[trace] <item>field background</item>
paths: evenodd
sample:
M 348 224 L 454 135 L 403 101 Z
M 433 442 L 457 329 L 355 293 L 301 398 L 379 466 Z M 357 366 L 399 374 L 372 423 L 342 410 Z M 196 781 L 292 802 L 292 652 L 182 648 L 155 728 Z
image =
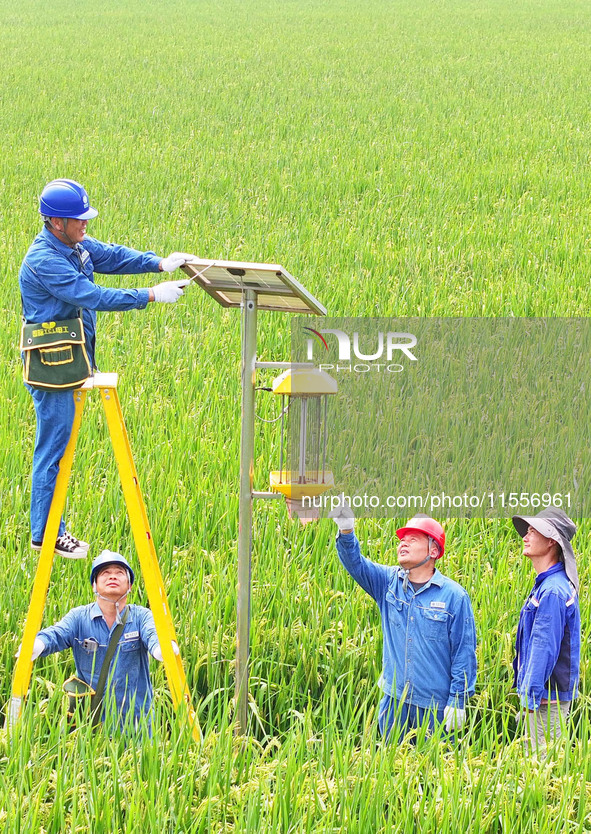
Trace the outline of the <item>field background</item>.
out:
M 591 48 L 591 9 L 586 1 L 432 0 L 318 0 L 190 0 L 0 2 L 0 34 L 3 50 L 0 119 L 1 432 L 0 467 L 0 701 L 5 704 L 36 562 L 28 546 L 28 488 L 34 427 L 33 408 L 20 379 L 18 267 L 39 225 L 36 199 L 46 181 L 62 175 L 83 181 L 100 214 L 89 229 L 97 237 L 159 252 L 188 251 L 203 257 L 280 262 L 324 303 L 332 316 L 587 316 L 589 307 L 591 104 L 587 80 Z M 97 357 L 100 369 L 120 372 L 120 393 L 190 684 L 206 736 L 202 750 L 191 743 L 171 715 L 163 673 L 153 669 L 157 696 L 154 744 L 140 747 L 82 733 L 64 734 L 61 683 L 74 669 L 66 655 L 37 662 L 19 736 L 0 735 L 0 822 L 5 832 L 120 831 L 196 832 L 591 831 L 591 768 L 588 707 L 589 522 L 582 522 L 576 542 L 581 558 L 583 641 L 582 693 L 573 716 L 572 744 L 558 760 L 542 765 L 524 760 L 515 734 L 509 669 L 518 612 L 533 580 L 509 521 L 450 521 L 444 571 L 468 588 L 477 614 L 479 675 L 465 739 L 454 751 L 429 738 L 398 749 L 380 747 L 375 730 L 381 643 L 378 611 L 338 564 L 329 521 L 303 529 L 289 520 L 279 501 L 256 505 L 254 515 L 251 741 L 238 742 L 231 731 L 235 640 L 240 314 L 224 311 L 195 287 L 176 306 L 150 305 L 146 312 L 100 315 Z M 94 545 L 135 554 L 99 405 L 93 403 L 81 432 L 68 511 L 71 529 Z M 55 563 L 45 623 L 90 597 L 88 565 L 62 560 Z M 287 359 L 291 348 L 288 316 L 260 314 L 258 358 Z M 382 561 L 394 560 L 394 522 L 366 521 L 357 525 L 366 553 Z M 278 433 L 267 428 L 257 435 L 256 487 L 265 488 L 266 474 L 278 461 Z M 104 285 L 139 286 L 154 279 L 105 277 Z M 259 395 L 258 411 L 272 417 L 277 404 Z M 141 580 L 134 599 L 146 602 Z

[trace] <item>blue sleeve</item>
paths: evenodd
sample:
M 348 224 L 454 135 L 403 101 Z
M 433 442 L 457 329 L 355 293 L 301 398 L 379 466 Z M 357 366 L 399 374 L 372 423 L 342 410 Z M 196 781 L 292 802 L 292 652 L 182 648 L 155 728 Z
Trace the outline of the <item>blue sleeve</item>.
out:
M 71 306 L 100 311 L 121 311 L 145 308 L 149 300 L 149 291 L 145 289 L 113 289 L 101 287 L 88 278 L 83 272 L 78 271 L 74 265 L 63 258 L 59 264 L 59 268 L 53 269 L 51 261 L 35 270 L 37 279 L 49 296 L 53 296 Z
M 46 649 L 41 653 L 41 657 L 64 650 L 73 646 L 74 640 L 78 633 L 79 623 L 78 613 L 77 609 L 73 609 L 64 616 L 64 618 L 54 625 L 40 631 L 37 635 L 46 645 Z
M 147 651 L 151 654 L 153 650 L 159 643 L 158 637 L 152 612 L 148 608 L 140 609 L 141 615 L 139 618 L 139 626 L 140 638 Z
M 529 649 L 526 665 L 523 671 L 522 686 L 519 692 L 523 706 L 533 710 L 539 707 L 542 699 L 548 697 L 547 683 L 559 657 L 566 619 L 566 601 L 555 592 L 551 591 L 540 596 L 530 636 Z
M 116 244 L 106 244 L 87 236 L 84 241 L 84 246 L 91 254 L 95 271 L 104 274 L 134 274 L 150 272 L 159 272 L 159 264 L 162 259 L 153 252 L 141 252 L 137 250 Z
M 519 663 L 519 653 L 521 640 L 523 613 L 523 609 L 521 610 L 515 642 L 515 654 L 512 662 L 513 674 L 513 687 L 517 688 L 518 683 Z
M 461 598 L 461 602 L 457 611 L 455 612 L 451 627 L 450 639 L 451 643 L 451 680 L 448 706 L 456 706 L 463 709 L 469 696 L 473 695 L 475 690 L 477 665 L 476 656 L 476 630 L 474 616 L 468 594 L 464 593 Z
M 377 602 L 384 597 L 392 574 L 392 568 L 378 564 L 362 556 L 358 540 L 354 533 L 344 534 L 337 535 L 336 543 L 337 553 L 342 564 L 355 581 Z

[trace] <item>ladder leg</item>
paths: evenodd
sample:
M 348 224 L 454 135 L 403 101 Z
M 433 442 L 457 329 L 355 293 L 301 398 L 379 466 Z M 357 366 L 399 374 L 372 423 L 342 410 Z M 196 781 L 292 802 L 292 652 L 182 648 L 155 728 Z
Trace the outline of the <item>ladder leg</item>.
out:
M 20 654 L 16 662 L 13 678 L 11 702 L 8 713 L 8 725 L 11 729 L 20 716 L 23 701 L 28 691 L 32 670 L 32 663 L 31 659 L 35 637 L 41 626 L 54 557 L 54 549 L 65 500 L 87 391 L 77 390 L 73 392 L 75 401 L 75 416 L 69 441 L 61 461 L 46 526 L 24 629 Z
M 182 703 L 186 705 L 194 739 L 201 741 L 201 733 L 197 717 L 193 709 L 184 671 L 180 656 L 174 654 L 171 643 L 176 637 L 174 626 L 159 565 L 127 433 L 116 387 L 101 387 L 101 396 L 119 473 L 136 548 L 163 655 L 164 665 L 173 702 L 177 709 Z

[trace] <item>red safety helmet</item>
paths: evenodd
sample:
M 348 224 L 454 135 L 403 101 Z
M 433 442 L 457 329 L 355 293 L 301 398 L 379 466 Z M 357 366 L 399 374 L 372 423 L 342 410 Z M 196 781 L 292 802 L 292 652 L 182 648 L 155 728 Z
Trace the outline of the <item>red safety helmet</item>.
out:
M 409 520 L 405 526 L 397 530 L 396 535 L 401 540 L 407 532 L 418 532 L 426 535 L 438 543 L 440 549 L 437 559 L 443 556 L 445 547 L 445 533 L 443 527 L 435 520 L 425 515 L 417 515 Z

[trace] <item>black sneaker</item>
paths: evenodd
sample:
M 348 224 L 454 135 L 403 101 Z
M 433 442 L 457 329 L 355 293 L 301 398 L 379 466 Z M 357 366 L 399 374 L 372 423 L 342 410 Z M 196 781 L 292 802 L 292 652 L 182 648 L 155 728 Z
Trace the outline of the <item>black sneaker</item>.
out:
M 55 546 L 54 554 L 69 558 L 77 559 L 86 557 L 89 549 L 89 544 L 77 539 L 67 531 L 61 536 L 57 538 Z M 42 542 L 31 540 L 31 547 L 33 550 L 40 551 L 42 547 Z

